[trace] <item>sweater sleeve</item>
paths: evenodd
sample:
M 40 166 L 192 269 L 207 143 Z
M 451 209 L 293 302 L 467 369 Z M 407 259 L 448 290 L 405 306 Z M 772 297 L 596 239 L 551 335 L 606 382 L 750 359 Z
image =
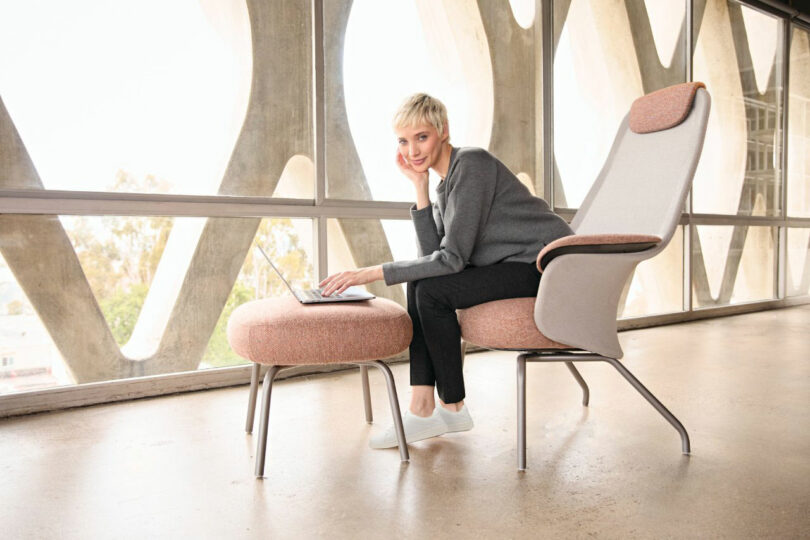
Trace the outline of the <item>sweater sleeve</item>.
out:
M 433 217 L 433 204 L 417 210 L 415 205 L 411 208 L 410 213 L 415 230 L 417 239 L 417 253 L 419 257 L 432 253 L 439 248 L 441 239 L 438 233 L 435 221 Z
M 383 265 L 383 273 L 386 284 L 390 285 L 403 282 L 407 282 L 459 272 L 467 266 L 479 236 L 488 218 L 494 196 L 497 170 L 496 163 L 482 154 L 469 154 L 459 158 L 452 174 L 447 180 L 447 203 L 443 218 L 445 234 L 436 250 L 414 260 L 389 262 Z

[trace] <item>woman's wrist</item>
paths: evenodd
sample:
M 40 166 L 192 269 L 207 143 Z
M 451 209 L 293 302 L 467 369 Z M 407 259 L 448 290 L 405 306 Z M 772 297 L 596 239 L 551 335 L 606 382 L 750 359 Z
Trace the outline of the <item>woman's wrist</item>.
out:
M 372 276 L 374 277 L 374 281 L 381 280 L 385 279 L 384 278 L 383 268 L 381 264 L 376 266 L 372 267 Z
M 425 185 L 417 187 L 416 192 L 416 201 L 417 209 L 421 209 L 427 206 L 430 206 L 431 203 L 429 195 L 427 182 Z

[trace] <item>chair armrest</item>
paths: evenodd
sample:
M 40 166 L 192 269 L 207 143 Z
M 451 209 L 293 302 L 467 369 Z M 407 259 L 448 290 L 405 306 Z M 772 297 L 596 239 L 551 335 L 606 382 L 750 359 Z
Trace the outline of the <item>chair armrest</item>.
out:
M 649 257 L 649 253 L 639 252 L 624 253 L 575 253 L 557 257 L 554 261 L 547 265 L 540 282 L 537 298 L 535 302 L 534 319 L 539 330 L 549 339 L 611 358 L 621 359 L 623 353 L 617 337 L 617 308 L 624 286 L 638 262 Z
M 542 273 L 552 260 L 561 255 L 577 253 L 581 254 L 598 253 L 631 253 L 643 251 L 650 249 L 661 243 L 662 239 L 652 235 L 630 234 L 601 234 L 597 235 L 571 235 L 557 239 L 545 246 L 537 257 L 537 269 Z

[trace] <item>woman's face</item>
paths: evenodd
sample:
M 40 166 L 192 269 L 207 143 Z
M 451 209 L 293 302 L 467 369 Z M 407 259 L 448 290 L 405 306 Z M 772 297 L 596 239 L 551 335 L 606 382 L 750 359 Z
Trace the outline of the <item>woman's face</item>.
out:
M 395 132 L 397 136 L 399 153 L 416 172 L 425 172 L 440 160 L 444 141 L 448 139 L 446 131 L 441 137 L 434 126 L 427 124 L 408 127 L 397 128 Z

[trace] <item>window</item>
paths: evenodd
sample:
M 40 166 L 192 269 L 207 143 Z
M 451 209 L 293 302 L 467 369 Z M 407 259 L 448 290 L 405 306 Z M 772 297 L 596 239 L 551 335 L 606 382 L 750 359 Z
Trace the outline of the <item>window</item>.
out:
M 787 182 L 788 186 L 787 215 L 793 217 L 810 217 L 810 33 L 794 26 L 791 38 L 790 59 L 788 119 L 788 139 Z
M 254 248 L 260 244 L 294 285 L 307 288 L 314 286 L 312 220 L 283 218 L 194 218 L 151 216 L 72 216 L 0 215 L 0 247 L 5 258 L 0 258 L 0 318 L 4 352 L 20 359 L 16 368 L 26 373 L 5 384 L 4 392 L 17 391 L 42 386 L 61 385 L 210 368 L 246 363 L 228 347 L 225 331 L 231 310 L 249 300 L 286 294 L 286 288 Z
M 695 227 L 692 250 L 693 272 L 693 303 L 699 308 L 771 299 L 775 297 L 775 258 L 776 228 L 741 225 L 737 226 L 700 226 Z
M 340 23 L 345 21 L 345 41 L 343 48 L 328 46 L 326 50 L 327 178 L 327 195 L 331 198 L 364 200 L 413 201 L 413 188 L 395 166 L 396 141 L 391 122 L 400 104 L 412 93 L 426 92 L 440 99 L 447 106 L 451 139 L 453 145 L 489 147 L 493 125 L 493 69 L 488 40 L 481 14 L 475 3 L 401 2 L 392 10 L 392 4 L 370 0 L 357 0 L 353 2 L 325 2 L 325 32 L 340 32 Z
M 117 2 L 112 6 L 83 0 L 71 3 L 6 2 L 0 8 L 0 264 L 0 395 L 150 375 L 205 370 L 200 377 L 243 369 L 227 344 L 224 327 L 233 308 L 251 299 L 284 294 L 281 283 L 253 250 L 260 243 L 295 286 L 310 287 L 329 272 L 415 257 L 414 232 L 407 215 L 414 189 L 395 167 L 392 115 L 405 97 L 421 90 L 439 97 L 448 106 L 451 140 L 455 146 L 482 146 L 497 156 L 533 191 L 561 210 L 576 210 L 601 169 L 619 125 L 634 99 L 647 92 L 692 79 L 706 82 L 713 99 L 709 130 L 683 223 L 664 252 L 637 267 L 620 300 L 619 318 L 646 317 L 741 304 L 810 296 L 810 142 L 810 32 L 794 23 L 784 51 L 787 18 L 759 11 L 738 0 L 552 1 L 552 22 L 542 17 L 548 4 L 527 0 L 503 2 L 414 2 L 382 3 L 371 0 L 282 0 L 247 4 L 241 0 Z M 543 141 L 543 30 L 552 32 L 552 139 Z M 405 304 L 405 286 L 370 285 L 372 293 Z M 789 88 L 784 88 L 784 60 L 788 60 Z
M 810 294 L 810 228 L 787 228 L 787 257 L 786 294 L 789 296 L 800 296 Z
M 634 100 L 645 93 L 686 80 L 684 23 L 685 19 L 685 3 L 680 0 L 660 0 L 629 3 L 573 0 L 569 2 L 555 2 L 554 99 L 554 157 L 555 161 L 554 204 L 556 208 L 578 208 L 603 165 L 619 126 Z
M 695 14 L 701 21 L 694 52 L 694 80 L 705 82 L 712 95 L 712 108 L 704 147 L 693 185 L 693 211 L 697 213 L 751 216 L 780 216 L 782 178 L 781 169 L 782 61 L 782 24 L 779 19 L 730 0 L 710 0 Z

